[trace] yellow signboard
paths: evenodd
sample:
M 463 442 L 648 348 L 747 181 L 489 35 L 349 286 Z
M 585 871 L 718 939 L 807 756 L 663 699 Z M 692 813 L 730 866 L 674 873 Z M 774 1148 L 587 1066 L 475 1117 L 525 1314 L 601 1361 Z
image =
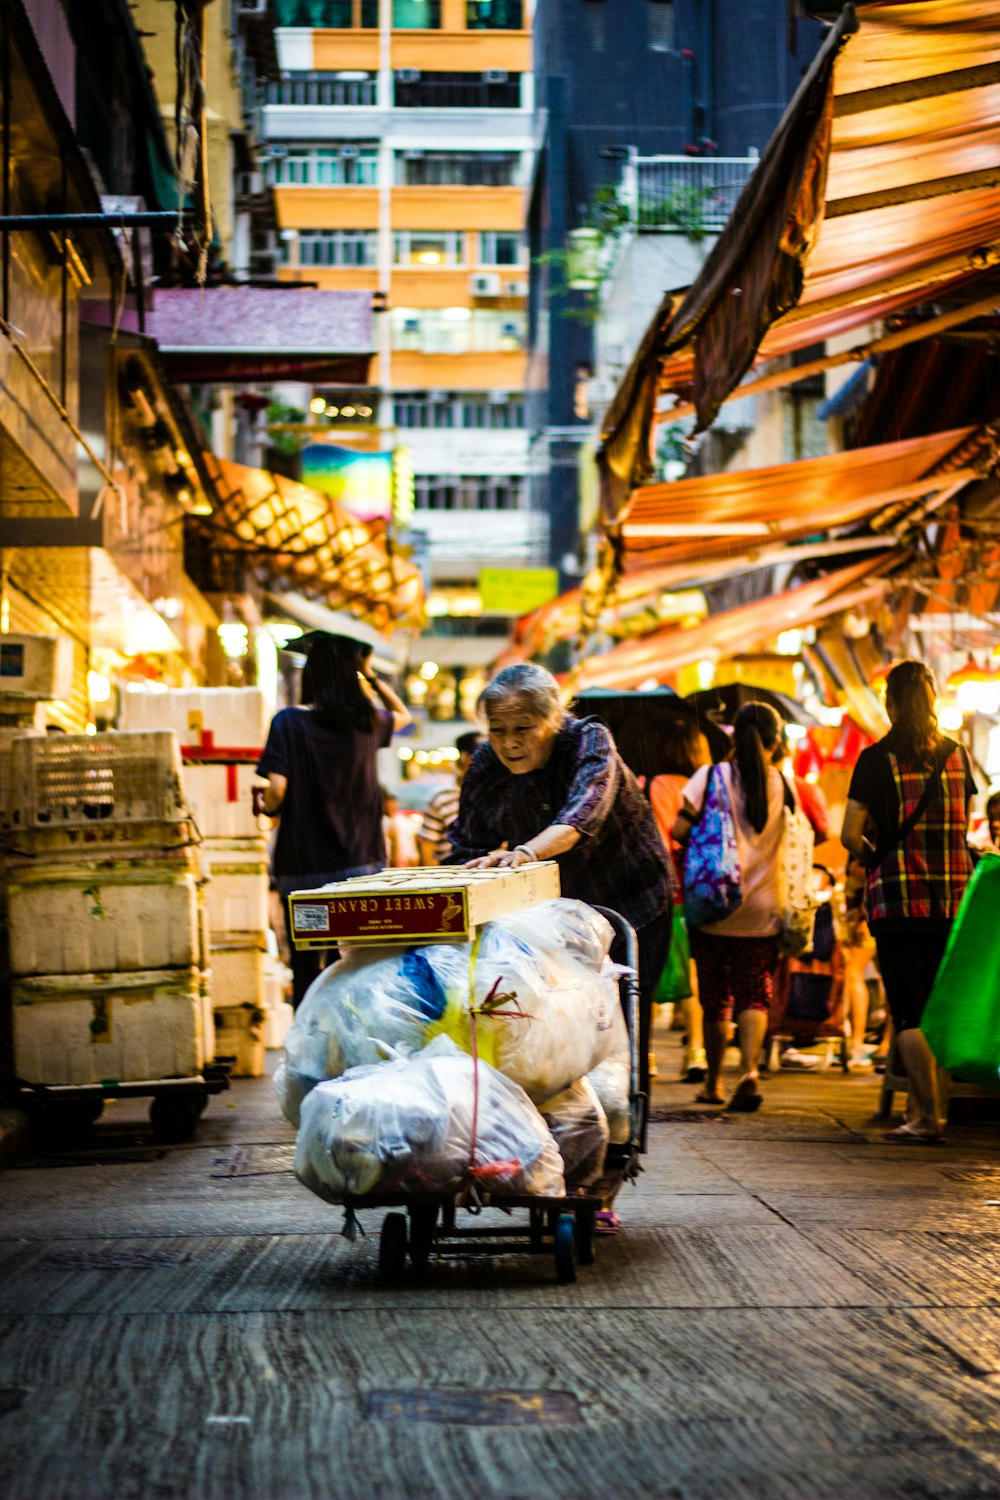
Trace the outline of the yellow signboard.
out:
M 555 568 L 486 568 L 479 573 L 479 587 L 483 613 L 519 616 L 528 613 L 553 599 L 558 591 L 558 574 Z

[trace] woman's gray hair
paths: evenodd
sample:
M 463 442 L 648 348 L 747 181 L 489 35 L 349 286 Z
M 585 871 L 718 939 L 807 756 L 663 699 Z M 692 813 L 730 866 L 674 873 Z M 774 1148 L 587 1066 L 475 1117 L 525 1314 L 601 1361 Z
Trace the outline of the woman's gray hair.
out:
M 477 707 L 487 716 L 508 700 L 519 699 L 525 701 L 533 715 L 551 725 L 558 726 L 562 721 L 564 714 L 558 682 L 546 668 L 533 663 L 517 663 L 500 670 L 481 692 Z

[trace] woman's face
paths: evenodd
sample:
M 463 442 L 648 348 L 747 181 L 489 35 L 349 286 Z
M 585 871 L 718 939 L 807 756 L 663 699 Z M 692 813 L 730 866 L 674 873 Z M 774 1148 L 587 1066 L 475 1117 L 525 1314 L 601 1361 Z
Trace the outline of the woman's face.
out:
M 525 774 L 538 769 L 546 763 L 549 758 L 558 727 L 539 717 L 534 709 L 521 698 L 506 699 L 490 710 L 488 720 L 488 736 L 490 745 L 506 769 L 514 774 Z

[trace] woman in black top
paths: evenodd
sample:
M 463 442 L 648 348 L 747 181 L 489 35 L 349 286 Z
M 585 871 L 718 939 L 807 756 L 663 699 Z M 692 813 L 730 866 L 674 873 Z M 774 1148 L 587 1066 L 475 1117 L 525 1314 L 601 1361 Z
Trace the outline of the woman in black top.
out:
M 270 781 L 264 793 L 264 812 L 280 816 L 273 856 L 273 873 L 280 893 L 285 900 L 293 970 L 293 1005 L 297 1007 L 313 979 L 331 959 L 330 950 L 295 951 L 286 899 L 291 892 L 378 870 L 384 866 L 383 802 L 376 765 L 376 751 L 388 745 L 394 732 L 410 722 L 410 714 L 393 690 L 370 671 L 370 649 L 345 638 L 323 635 L 313 643 L 302 676 L 302 706 L 283 709 L 273 719 L 257 771 Z

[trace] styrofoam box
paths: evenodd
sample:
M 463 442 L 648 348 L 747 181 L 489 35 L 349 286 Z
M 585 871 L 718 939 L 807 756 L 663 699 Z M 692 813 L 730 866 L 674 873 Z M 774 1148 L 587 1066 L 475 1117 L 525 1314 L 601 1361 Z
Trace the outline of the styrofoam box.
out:
M 194 968 L 114 974 L 43 975 L 15 979 L 11 985 L 15 1073 L 28 1082 L 45 1085 L 76 1085 L 195 1076 L 201 1072 L 206 1057 L 199 972 Z
M 222 934 L 253 934 L 255 943 L 264 946 L 269 917 L 268 872 L 265 844 L 259 839 L 242 841 L 207 841 L 203 847 L 203 867 L 208 877 L 205 894 L 210 932 L 215 936 Z
M 264 974 L 264 954 L 261 947 L 248 942 L 234 943 L 223 946 L 213 944 L 210 954 L 210 991 L 213 1009 L 248 1004 L 263 1008 L 265 987 Z
M 266 784 L 249 764 L 184 764 L 183 781 L 199 831 L 207 839 L 259 839 L 262 831 L 252 808 L 252 789 Z
M 216 1007 L 215 1014 L 216 1047 L 219 1058 L 235 1057 L 236 1061 L 232 1069 L 232 1076 L 259 1077 L 263 1075 L 265 1064 L 265 1017 L 262 1008 L 250 1004 Z
M 183 854 L 179 857 L 136 859 L 100 864 L 13 864 L 8 871 L 8 896 L 10 971 L 14 975 L 104 973 L 191 967 L 199 964 L 198 883 Z
M 174 729 L 183 748 L 205 744 L 217 749 L 259 750 L 265 744 L 269 723 L 268 705 L 263 692 L 260 688 L 182 688 L 156 691 L 144 688 L 129 688 L 122 697 L 122 724 L 125 729 Z
M 268 1008 L 265 1012 L 265 1027 L 264 1032 L 265 1046 L 267 1050 L 278 1050 L 284 1047 L 287 1035 L 293 1023 L 295 1012 L 290 1003 L 284 1001 L 275 1008 Z

